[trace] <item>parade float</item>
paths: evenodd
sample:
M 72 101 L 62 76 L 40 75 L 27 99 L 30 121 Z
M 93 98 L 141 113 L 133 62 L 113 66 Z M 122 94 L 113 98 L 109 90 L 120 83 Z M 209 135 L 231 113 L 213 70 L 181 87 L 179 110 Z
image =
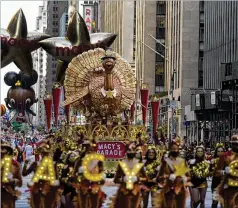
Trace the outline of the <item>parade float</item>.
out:
M 60 104 L 60 91 L 64 92 L 65 101 L 60 105 L 65 107 L 66 122 L 58 128 L 57 135 L 65 139 L 69 137 L 71 142 L 77 144 L 81 134 L 84 134 L 84 140 L 97 140 L 97 151 L 105 156 L 107 160 L 117 161 L 125 157 L 125 143 L 128 141 L 136 141 L 142 148 L 144 154 L 148 141 L 154 138 L 149 138 L 146 125 L 149 97 L 149 90 L 148 85 L 142 83 L 138 92 L 136 92 L 136 77 L 129 63 L 118 54 L 109 48 L 115 39 L 117 35 L 109 33 L 96 33 L 90 34 L 83 19 L 79 13 L 75 12 L 69 21 L 66 37 L 53 37 L 39 42 L 42 48 L 59 61 L 56 76 L 56 82 L 53 86 L 52 93 L 47 93 L 44 99 L 48 130 L 51 130 L 52 116 L 52 105 L 54 105 L 55 123 L 58 126 L 58 113 Z M 153 115 L 153 134 L 156 134 L 158 122 L 158 117 L 159 101 L 156 97 L 152 97 L 151 103 Z M 143 125 L 136 125 L 134 121 L 136 106 L 138 104 L 136 100 L 136 93 L 140 94 L 141 99 L 140 104 L 142 111 L 142 115 Z M 69 118 L 70 112 L 77 112 L 85 117 L 85 125 L 72 125 Z M 61 143 L 57 142 L 58 146 Z

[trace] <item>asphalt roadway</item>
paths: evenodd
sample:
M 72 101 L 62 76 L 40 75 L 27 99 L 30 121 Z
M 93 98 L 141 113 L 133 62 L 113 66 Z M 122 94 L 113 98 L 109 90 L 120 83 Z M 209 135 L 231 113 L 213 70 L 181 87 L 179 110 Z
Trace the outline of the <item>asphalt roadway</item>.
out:
M 29 208 L 28 202 L 27 197 L 28 199 L 29 194 L 27 186 L 27 182 L 30 181 L 30 180 L 32 176 L 29 175 L 29 176 L 23 178 L 23 186 L 19 189 L 22 193 L 21 197 L 20 198 L 16 203 L 16 208 Z M 110 201 L 110 198 L 115 194 L 117 190 L 117 186 L 114 186 L 109 180 L 104 187 L 103 185 L 103 190 L 107 195 L 107 199 L 104 204 L 103 207 L 103 208 L 107 208 L 109 206 L 107 205 Z M 207 192 L 206 199 L 206 203 L 205 208 L 211 208 L 212 200 L 212 196 L 210 186 L 210 180 L 209 182 L 209 186 Z M 187 201 L 187 205 L 186 208 L 190 208 L 190 200 L 188 197 Z M 152 208 L 150 204 L 148 208 Z

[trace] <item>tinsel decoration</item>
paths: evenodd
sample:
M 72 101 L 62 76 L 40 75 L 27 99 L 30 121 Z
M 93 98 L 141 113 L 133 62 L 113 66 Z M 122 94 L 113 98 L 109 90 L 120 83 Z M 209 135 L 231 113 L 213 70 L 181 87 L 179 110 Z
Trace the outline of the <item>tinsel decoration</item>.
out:
M 159 162 L 155 160 L 155 161 L 150 164 L 149 163 L 146 167 L 146 171 L 144 172 L 146 172 L 146 176 L 150 179 L 152 180 L 154 176 L 154 175 L 156 168 L 161 164 Z
M 203 161 L 201 162 L 200 162 L 195 165 L 191 168 L 191 175 L 199 178 L 204 178 L 208 177 L 210 172 L 209 169 L 209 164 L 207 162 Z
M 143 83 L 141 90 L 140 89 L 141 96 L 142 110 L 142 114 L 143 124 L 145 127 L 146 123 L 147 112 L 148 106 L 149 94 L 149 90 L 148 85 L 144 84 Z

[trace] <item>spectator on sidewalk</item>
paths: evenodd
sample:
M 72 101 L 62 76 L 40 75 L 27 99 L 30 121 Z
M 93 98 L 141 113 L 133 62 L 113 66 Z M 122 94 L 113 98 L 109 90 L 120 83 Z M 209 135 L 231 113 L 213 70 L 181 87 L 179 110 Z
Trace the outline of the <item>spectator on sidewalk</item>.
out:
M 29 142 L 28 142 L 25 148 L 25 152 L 26 158 L 24 159 L 28 160 L 29 160 L 29 159 L 33 154 L 33 148 L 30 144 Z

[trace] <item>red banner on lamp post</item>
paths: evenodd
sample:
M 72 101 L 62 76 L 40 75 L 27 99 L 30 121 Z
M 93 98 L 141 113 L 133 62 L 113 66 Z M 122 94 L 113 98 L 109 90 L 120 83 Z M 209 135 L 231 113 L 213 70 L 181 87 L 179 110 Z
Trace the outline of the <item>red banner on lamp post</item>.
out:
M 146 89 L 144 85 L 143 87 L 140 91 L 141 95 L 142 111 L 142 118 L 144 126 L 146 125 L 147 110 L 148 108 L 149 92 L 148 86 Z
M 158 127 L 158 122 L 159 106 L 159 101 L 151 101 L 152 112 L 153 126 L 153 131 L 154 135 L 156 135 L 157 125 Z
M 44 102 L 46 115 L 47 127 L 49 131 L 51 128 L 52 111 L 52 96 L 49 94 L 47 94 L 44 99 Z
M 53 98 L 54 111 L 54 115 L 56 127 L 58 126 L 58 122 L 59 108 L 60 103 L 61 91 L 61 87 L 60 83 L 55 83 L 52 90 Z

